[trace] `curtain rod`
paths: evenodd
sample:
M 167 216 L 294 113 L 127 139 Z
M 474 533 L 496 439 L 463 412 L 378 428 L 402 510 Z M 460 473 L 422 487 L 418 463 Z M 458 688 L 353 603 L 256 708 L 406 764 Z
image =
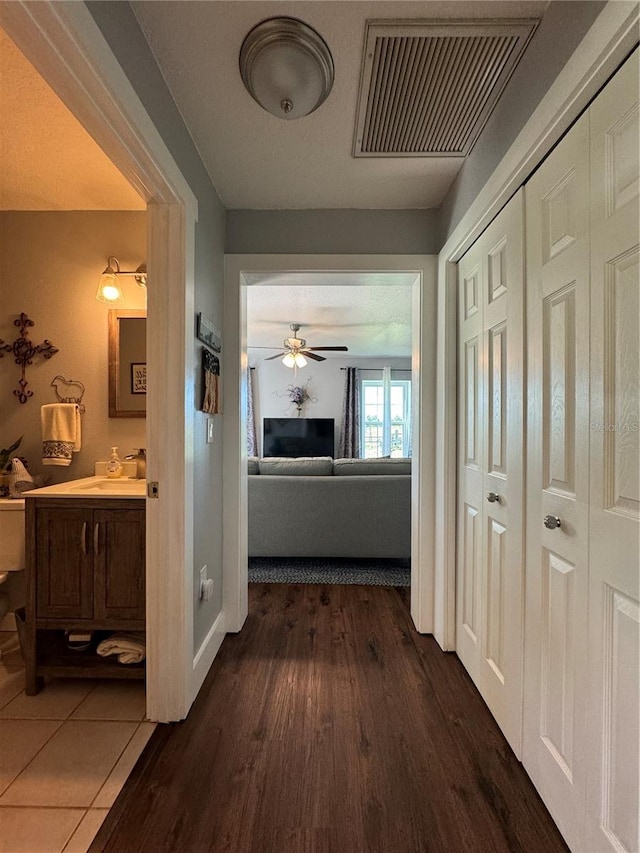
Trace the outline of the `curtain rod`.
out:
M 355 369 L 362 371 L 379 371 L 385 369 L 381 367 L 377 368 L 364 368 L 356 367 Z M 391 371 L 404 372 L 412 372 L 412 369 L 407 369 L 391 367 Z M 341 366 L 340 370 L 344 370 L 349 369 Z

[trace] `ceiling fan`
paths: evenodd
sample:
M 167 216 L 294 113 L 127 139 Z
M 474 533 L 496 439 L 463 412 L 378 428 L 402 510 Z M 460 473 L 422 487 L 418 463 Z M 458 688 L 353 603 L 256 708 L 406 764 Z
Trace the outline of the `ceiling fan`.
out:
M 305 367 L 307 357 L 318 362 L 326 360 L 324 356 L 317 355 L 317 351 L 333 351 L 348 352 L 348 346 L 335 346 L 313 347 L 308 346 L 306 340 L 297 336 L 300 329 L 300 324 L 291 324 L 290 327 L 293 333 L 293 337 L 286 338 L 283 342 L 284 350 L 264 360 L 273 360 L 284 356 L 283 363 L 289 367 Z M 256 347 L 266 349 L 275 349 L 275 347 Z

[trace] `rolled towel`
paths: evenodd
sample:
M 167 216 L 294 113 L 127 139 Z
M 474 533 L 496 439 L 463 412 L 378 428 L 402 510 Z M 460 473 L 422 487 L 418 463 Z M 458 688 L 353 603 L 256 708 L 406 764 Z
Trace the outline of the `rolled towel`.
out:
M 115 633 L 99 643 L 96 650 L 99 655 L 105 657 L 114 654 L 118 656 L 118 661 L 123 664 L 138 663 L 145 659 L 146 651 L 145 635 L 142 633 Z
M 78 405 L 74 403 L 45 404 L 41 408 L 41 419 L 43 450 L 42 465 L 69 466 L 72 460 L 72 453 L 81 450 L 81 426 L 80 411 Z
M 10 478 L 10 495 L 15 498 L 20 498 L 23 492 L 36 488 L 34 480 L 20 459 L 14 457 L 11 461 L 12 468 Z

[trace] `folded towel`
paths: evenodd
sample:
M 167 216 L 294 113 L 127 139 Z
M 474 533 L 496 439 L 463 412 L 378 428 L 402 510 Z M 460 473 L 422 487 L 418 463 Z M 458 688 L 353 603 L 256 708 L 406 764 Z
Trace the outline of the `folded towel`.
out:
M 146 653 L 145 635 L 142 633 L 115 633 L 99 643 L 96 650 L 98 654 L 104 657 L 115 654 L 118 654 L 118 661 L 123 664 L 137 663 L 145 659 Z
M 81 448 L 81 428 L 80 411 L 78 405 L 74 403 L 45 404 L 41 408 L 41 420 L 43 447 L 43 454 L 42 461 L 43 465 L 70 466 L 73 452 L 78 452 Z
M 16 498 L 20 498 L 23 492 L 36 488 L 35 480 L 29 473 L 20 459 L 15 456 L 11 461 L 12 470 L 10 476 L 10 496 Z

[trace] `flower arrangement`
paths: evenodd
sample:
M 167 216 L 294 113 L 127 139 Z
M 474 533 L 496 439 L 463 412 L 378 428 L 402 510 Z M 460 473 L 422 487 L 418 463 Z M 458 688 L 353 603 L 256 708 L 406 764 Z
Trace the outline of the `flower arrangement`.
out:
M 310 398 L 307 389 L 303 387 L 290 385 L 287 390 L 290 400 L 300 409 L 305 402 Z
M 273 392 L 279 397 L 288 397 L 291 402 L 295 405 L 297 412 L 297 416 L 300 418 L 304 404 L 308 402 L 317 402 L 317 398 L 312 397 L 309 393 L 307 385 L 311 377 L 309 377 L 306 384 L 302 386 L 289 385 L 284 393 Z

